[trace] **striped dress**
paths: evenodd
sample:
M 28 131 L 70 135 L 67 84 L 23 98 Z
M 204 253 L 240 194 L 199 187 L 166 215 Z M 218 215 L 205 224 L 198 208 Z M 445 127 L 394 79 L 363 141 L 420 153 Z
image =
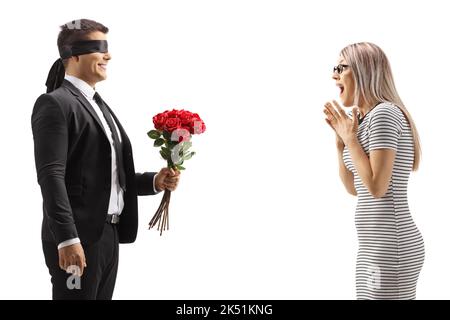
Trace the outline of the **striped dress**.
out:
M 407 189 L 409 176 L 413 166 L 414 154 L 414 147 L 412 133 L 408 122 L 401 110 L 392 103 L 381 103 L 372 109 L 361 119 L 357 134 L 360 144 L 367 155 L 371 150 L 382 149 L 390 149 L 397 150 L 392 174 L 387 192 L 382 198 L 374 198 L 363 184 L 354 167 L 348 149 L 344 148 L 343 157 L 345 165 L 354 175 L 354 185 L 357 192 L 358 200 L 355 219 L 359 245 L 356 269 L 356 283 L 357 299 L 415 299 L 417 280 L 424 261 L 424 245 L 422 237 L 410 214 L 407 198 Z

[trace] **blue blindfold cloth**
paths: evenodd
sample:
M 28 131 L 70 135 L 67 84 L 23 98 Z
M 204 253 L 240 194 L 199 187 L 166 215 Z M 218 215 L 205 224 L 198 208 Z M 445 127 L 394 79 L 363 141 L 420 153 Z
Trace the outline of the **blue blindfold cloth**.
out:
M 97 52 L 104 53 L 108 52 L 108 44 L 106 40 L 86 40 L 80 41 L 74 43 L 70 46 L 66 46 L 62 48 L 59 53 L 61 57 L 55 61 L 50 70 L 46 81 L 47 93 L 51 92 L 60 87 L 63 81 L 65 74 L 65 69 L 62 60 L 67 59 L 73 56 L 78 56 L 80 55 L 93 53 Z

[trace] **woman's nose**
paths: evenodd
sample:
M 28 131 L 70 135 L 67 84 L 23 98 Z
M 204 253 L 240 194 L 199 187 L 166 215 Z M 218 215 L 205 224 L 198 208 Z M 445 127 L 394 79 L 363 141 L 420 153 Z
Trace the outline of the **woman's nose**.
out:
M 332 76 L 332 79 L 335 80 L 339 80 L 339 75 L 338 74 L 334 72 Z
M 104 59 L 106 60 L 110 60 L 112 57 L 110 53 L 108 51 L 106 54 L 105 52 Z

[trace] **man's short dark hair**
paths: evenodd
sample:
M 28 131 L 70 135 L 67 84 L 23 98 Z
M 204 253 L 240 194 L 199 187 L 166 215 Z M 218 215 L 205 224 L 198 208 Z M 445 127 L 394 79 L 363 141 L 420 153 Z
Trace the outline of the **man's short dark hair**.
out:
M 107 27 L 100 23 L 92 20 L 86 19 L 79 19 L 67 23 L 61 26 L 61 30 L 58 35 L 57 44 L 59 50 L 61 53 L 63 46 L 71 46 L 75 42 L 79 41 L 88 40 L 88 35 L 93 32 L 99 31 L 106 34 L 109 30 Z M 67 59 L 63 60 L 64 67 L 67 67 Z

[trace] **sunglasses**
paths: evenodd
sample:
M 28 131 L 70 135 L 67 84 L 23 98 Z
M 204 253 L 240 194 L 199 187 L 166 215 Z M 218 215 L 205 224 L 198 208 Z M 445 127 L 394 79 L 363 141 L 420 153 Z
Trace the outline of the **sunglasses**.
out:
M 333 73 L 335 73 L 342 74 L 342 73 L 345 69 L 349 67 L 349 65 L 344 64 L 340 64 L 336 66 L 333 69 Z

